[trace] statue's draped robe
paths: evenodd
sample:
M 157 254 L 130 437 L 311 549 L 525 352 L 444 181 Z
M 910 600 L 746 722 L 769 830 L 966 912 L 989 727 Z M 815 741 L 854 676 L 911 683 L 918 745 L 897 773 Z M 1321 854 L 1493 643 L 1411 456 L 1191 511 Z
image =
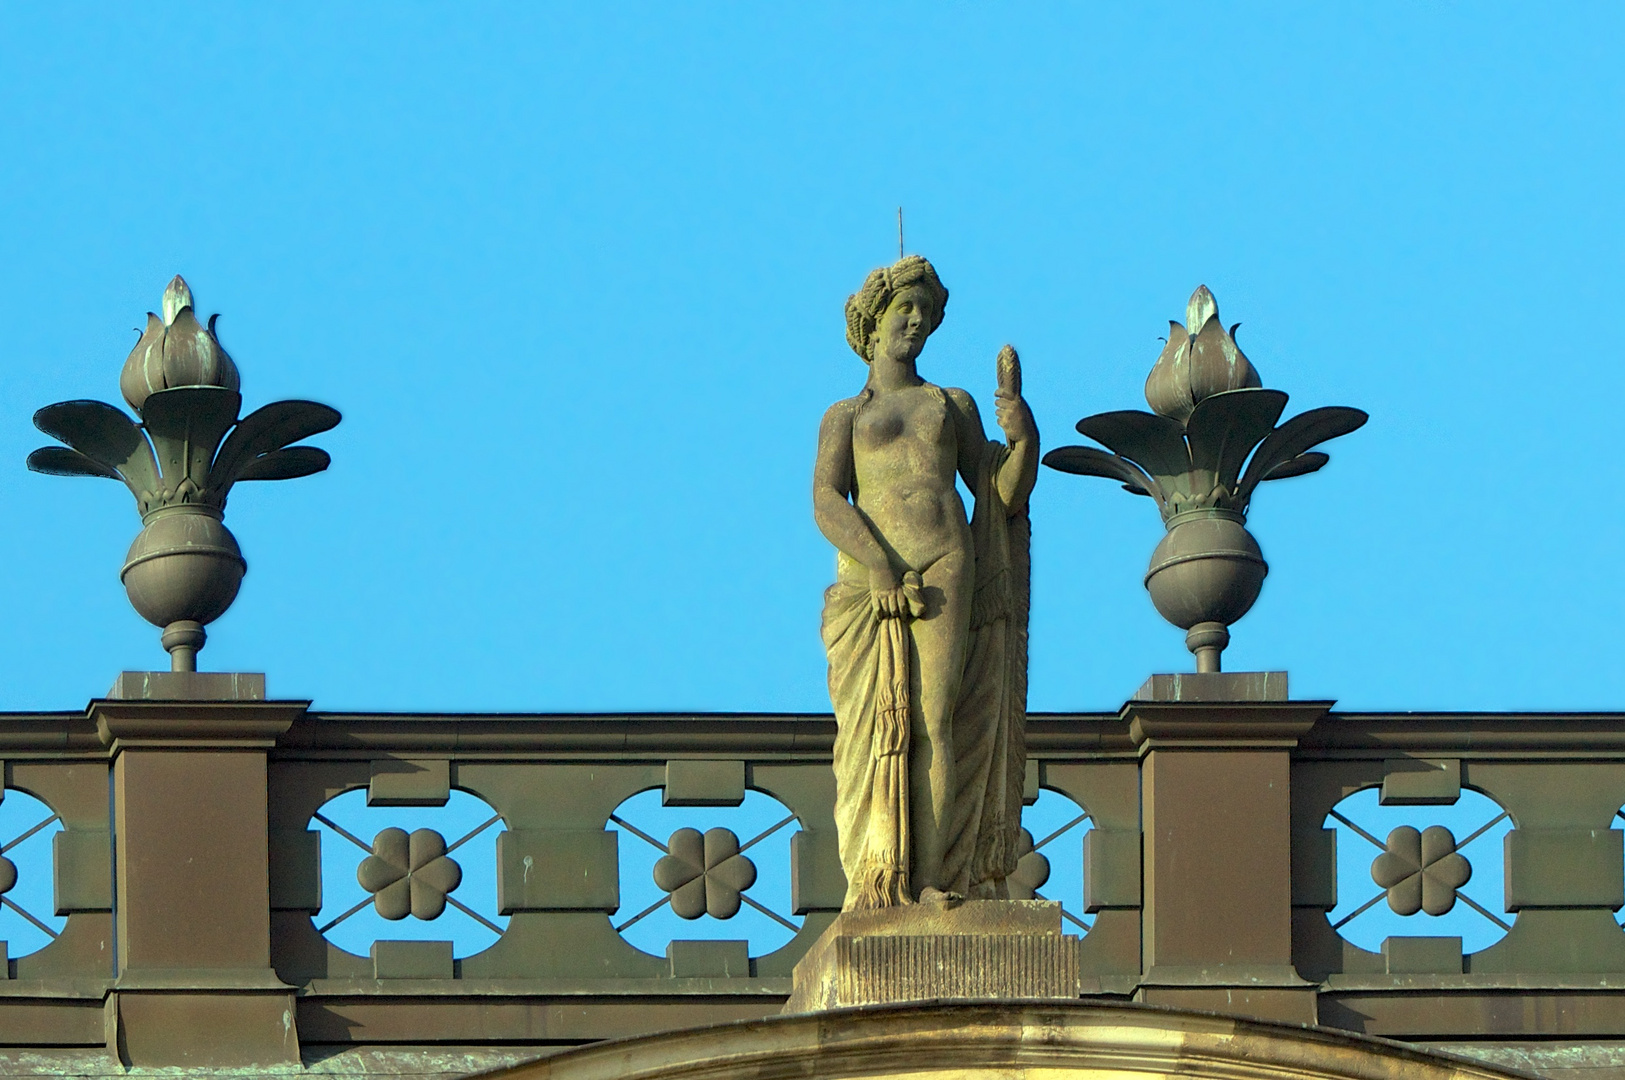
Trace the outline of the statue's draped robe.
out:
M 1025 508 L 1013 515 L 997 493 L 997 472 L 1010 453 L 1004 445 L 989 441 L 977 464 L 972 522 L 975 586 L 964 670 L 951 725 L 954 794 L 944 834 L 943 887 L 970 896 L 1003 896 L 1003 881 L 1015 868 L 1025 767 L 1025 722 L 1030 529 Z M 881 907 L 914 902 L 910 880 L 909 748 L 911 716 L 919 706 L 910 700 L 911 667 L 916 661 L 907 619 L 876 616 L 866 570 L 841 554 L 837 581 L 826 591 L 822 633 L 829 661 L 829 687 L 837 723 L 834 757 L 837 788 L 835 813 L 842 864 L 849 884 L 844 909 Z

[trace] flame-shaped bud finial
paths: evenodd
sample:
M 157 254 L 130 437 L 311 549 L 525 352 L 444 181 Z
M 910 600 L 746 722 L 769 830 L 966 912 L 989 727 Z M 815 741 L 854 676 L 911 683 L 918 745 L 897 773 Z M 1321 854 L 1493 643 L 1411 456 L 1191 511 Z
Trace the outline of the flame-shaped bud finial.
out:
M 1167 343 L 1150 372 L 1145 389 L 1146 398 L 1154 412 L 1185 423 L 1199 402 L 1218 393 L 1261 386 L 1259 375 L 1234 341 L 1234 326 L 1227 332 L 1220 319 L 1215 298 L 1205 285 L 1200 285 L 1192 295 L 1187 305 L 1186 324 L 1171 321 Z
M 162 303 L 163 323 L 165 327 L 171 326 L 182 309 L 193 307 L 193 298 L 188 285 L 180 275 L 176 275 L 166 287 Z
M 191 291 L 182 277 L 177 274 L 165 289 L 162 302 L 162 318 L 149 311 L 147 327 L 126 361 L 120 379 L 120 387 L 125 400 L 139 413 L 148 397 L 157 391 L 182 386 L 216 386 L 236 391 L 241 387 L 239 373 L 232 359 L 218 343 L 213 330 L 214 316 L 206 327 L 196 319 Z

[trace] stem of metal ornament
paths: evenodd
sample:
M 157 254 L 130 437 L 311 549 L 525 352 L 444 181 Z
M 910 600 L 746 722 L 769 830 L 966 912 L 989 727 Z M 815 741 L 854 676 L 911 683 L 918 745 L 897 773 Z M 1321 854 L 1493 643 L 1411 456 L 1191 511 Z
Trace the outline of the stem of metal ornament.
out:
M 243 416 L 238 368 L 214 336 L 214 318 L 200 323 L 189 286 L 177 275 L 163 292 L 163 318 L 149 312 L 146 330 L 125 362 L 119 385 L 136 418 L 108 403 L 84 400 L 60 402 L 36 411 L 34 424 L 62 445 L 38 448 L 28 458 L 29 469 L 52 475 L 97 477 L 122 481 L 133 495 L 143 526 L 127 553 L 119 576 L 134 609 L 160 631 L 174 673 L 195 673 L 198 653 L 207 640 L 204 628 L 232 606 L 247 568 L 236 540 L 222 520 L 228 497 L 237 482 L 291 480 L 325 470 L 331 462 L 327 452 L 298 442 L 332 428 L 341 420 L 338 411 L 313 401 L 278 401 Z
M 1236 324 L 1225 330 L 1212 292 L 1201 285 L 1186 304 L 1186 324 L 1170 322 L 1169 336 L 1147 379 L 1145 393 L 1153 413 L 1122 410 L 1088 416 L 1077 423 L 1077 431 L 1100 445 L 1054 447 L 1043 457 L 1044 464 L 1064 472 L 1110 479 L 1156 502 L 1167 532 L 1154 550 L 1144 582 L 1157 612 L 1183 630 L 1199 674 L 1220 673 L 1222 652 L 1230 641 L 1228 627 L 1246 615 L 1258 598 L 1268 570 L 1257 541 L 1246 529 L 1247 512 L 1259 484 L 1315 473 L 1330 461 L 1328 455 L 1312 448 L 1360 428 L 1368 418 L 1362 410 L 1335 406 L 1312 409 L 1281 422 L 1289 397 L 1282 391 L 1263 388 L 1260 376 L 1234 341 Z
M 1221 653 L 1230 643 L 1230 635 L 1224 623 L 1211 621 L 1198 623 L 1188 630 L 1186 636 L 1186 647 L 1194 654 L 1198 673 L 1217 673 L 1221 671 Z
M 206 631 L 201 623 L 193 620 L 181 620 L 168 624 L 161 635 L 161 643 L 171 656 L 172 672 L 197 672 L 197 654 L 206 642 Z

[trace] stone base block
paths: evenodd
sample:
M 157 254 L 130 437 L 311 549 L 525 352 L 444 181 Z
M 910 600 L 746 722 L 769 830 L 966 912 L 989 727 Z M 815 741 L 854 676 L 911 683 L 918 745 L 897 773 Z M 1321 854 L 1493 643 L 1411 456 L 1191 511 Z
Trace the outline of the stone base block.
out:
M 1078 998 L 1080 991 L 1077 937 L 1062 934 L 1060 904 L 1038 901 L 970 901 L 956 905 L 931 904 L 841 913 L 794 969 L 792 993 L 784 1012 L 793 1013 L 841 1007 L 934 999 Z
M 194 672 L 148 672 L 126 671 L 120 674 L 107 694 L 108 699 L 135 701 L 265 701 L 265 674 L 259 673 Z
M 1216 703 L 1288 700 L 1288 676 L 1286 672 L 1216 672 L 1203 673 L 1156 674 L 1147 679 L 1134 696 L 1134 701 L 1157 702 L 1191 702 Z
M 191 991 L 114 992 L 106 1002 L 109 1042 L 124 1065 L 210 1068 L 300 1064 L 299 1042 L 294 1023 L 294 996 L 292 991 L 223 992 L 213 988 L 201 988 Z
M 1247 986 L 1213 986 L 1209 987 L 1141 987 L 1134 996 L 1134 1001 L 1177 1009 L 1218 1013 L 1284 1023 L 1311 1025 L 1318 1024 L 1316 992 L 1313 987 L 1291 988 Z

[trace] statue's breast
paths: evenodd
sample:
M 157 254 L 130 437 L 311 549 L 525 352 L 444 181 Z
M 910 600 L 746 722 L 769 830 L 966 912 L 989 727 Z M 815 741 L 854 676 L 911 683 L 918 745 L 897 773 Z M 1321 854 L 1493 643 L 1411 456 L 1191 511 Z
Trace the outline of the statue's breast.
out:
M 905 391 L 895 392 L 871 401 L 860 410 L 854 422 L 854 447 L 859 452 L 875 452 L 902 441 L 940 445 L 952 438 L 952 427 L 945 402 L 939 392 L 932 392 L 935 388 L 921 388 Z

